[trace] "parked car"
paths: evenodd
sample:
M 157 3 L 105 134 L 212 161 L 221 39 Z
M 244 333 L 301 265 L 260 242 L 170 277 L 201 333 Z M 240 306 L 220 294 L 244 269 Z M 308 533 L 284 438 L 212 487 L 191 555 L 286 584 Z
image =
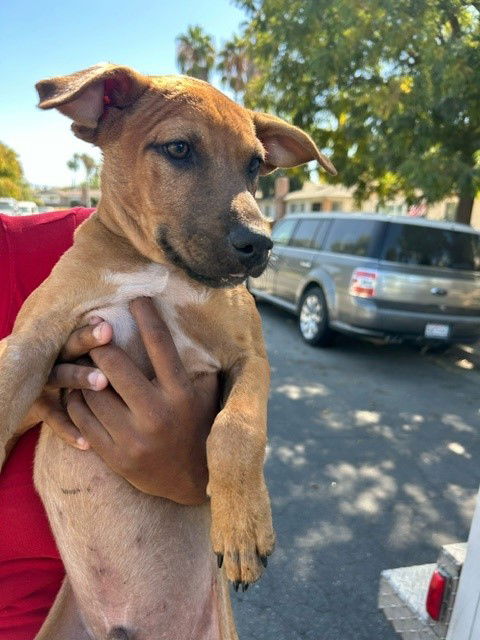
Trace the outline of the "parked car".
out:
M 17 215 L 18 211 L 18 204 L 16 199 L 8 197 L 3 197 L 5 198 L 0 198 L 0 213 L 11 215 Z
M 39 212 L 38 207 L 36 203 L 32 201 L 20 201 L 17 203 L 18 215 L 31 215 L 35 214 Z
M 294 214 L 278 221 L 271 232 L 274 244 L 267 270 L 258 278 L 249 278 L 247 285 L 255 297 L 274 303 L 297 315 L 300 332 L 307 343 L 321 346 L 330 343 L 334 331 L 389 340 L 413 340 L 447 346 L 455 342 L 472 342 L 480 338 L 480 233 L 465 225 L 407 217 L 393 217 L 374 214 Z

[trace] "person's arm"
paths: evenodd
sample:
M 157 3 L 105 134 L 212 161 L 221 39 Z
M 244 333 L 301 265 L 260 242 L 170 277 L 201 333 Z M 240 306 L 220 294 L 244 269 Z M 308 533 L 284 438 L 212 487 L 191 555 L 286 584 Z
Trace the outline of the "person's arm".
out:
M 98 369 L 72 364 L 59 364 L 53 371 L 50 380 L 51 387 L 66 387 L 77 389 L 69 394 L 67 402 L 68 416 L 58 399 L 58 393 L 45 393 L 33 407 L 30 422 L 44 421 L 68 443 L 79 448 L 87 448 L 91 445 L 109 466 L 141 491 L 171 499 L 182 504 L 200 504 L 206 500 L 206 486 L 208 479 L 205 445 L 208 434 L 219 408 L 219 387 L 217 374 L 207 374 L 190 381 L 182 364 L 168 328 L 149 299 L 138 299 L 132 303 L 131 308 L 156 375 L 156 379 L 148 380 L 122 349 L 109 343 L 111 339 L 111 328 L 104 322 L 98 323 L 99 335 L 95 336 L 95 327 L 88 327 L 73 332 L 62 353 L 63 360 L 74 360 L 88 351 Z M 96 376 L 97 391 L 93 391 L 89 375 Z M 111 385 L 105 389 L 108 380 Z

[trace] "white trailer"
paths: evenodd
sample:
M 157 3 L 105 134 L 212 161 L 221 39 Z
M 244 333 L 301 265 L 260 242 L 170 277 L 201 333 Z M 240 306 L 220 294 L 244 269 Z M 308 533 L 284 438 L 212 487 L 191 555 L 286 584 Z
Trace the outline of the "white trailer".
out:
M 383 571 L 380 578 L 379 597 L 379 606 L 400 636 L 405 640 L 480 640 L 480 499 L 477 495 L 477 503 L 470 530 L 468 542 L 446 545 L 442 549 L 436 563 L 388 570 Z

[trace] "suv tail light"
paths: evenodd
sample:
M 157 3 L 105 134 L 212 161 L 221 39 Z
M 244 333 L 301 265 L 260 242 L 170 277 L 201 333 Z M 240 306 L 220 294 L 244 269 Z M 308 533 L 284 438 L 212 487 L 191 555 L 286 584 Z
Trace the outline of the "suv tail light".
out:
M 448 581 L 448 576 L 436 569 L 432 575 L 427 594 L 426 603 L 426 610 L 432 619 L 438 621 L 440 618 Z
M 356 269 L 353 272 L 350 283 L 349 294 L 353 296 L 365 298 L 375 297 L 378 278 L 378 273 L 372 270 Z

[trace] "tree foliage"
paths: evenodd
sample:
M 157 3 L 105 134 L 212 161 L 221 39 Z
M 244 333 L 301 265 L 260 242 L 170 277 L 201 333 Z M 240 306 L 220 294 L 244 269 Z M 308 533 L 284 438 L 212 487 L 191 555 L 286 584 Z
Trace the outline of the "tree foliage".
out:
M 185 34 L 181 34 L 176 38 L 177 56 L 177 64 L 181 73 L 189 75 L 203 80 L 208 81 L 215 64 L 215 49 L 212 37 L 204 32 L 200 26 L 190 26 Z
M 241 99 L 248 84 L 253 78 L 255 74 L 255 70 L 253 62 L 248 50 L 249 46 L 248 42 L 242 37 L 238 35 L 234 35 L 229 41 L 225 42 L 222 48 L 218 53 L 218 59 L 217 68 L 221 75 L 222 84 L 230 89 L 233 93 L 236 100 Z
M 31 200 L 32 196 L 31 191 L 25 180 L 22 168 L 17 155 L 13 149 L 0 142 L 0 197 L 11 197 L 20 200 Z
M 71 159 L 66 162 L 67 166 L 73 173 L 72 186 L 74 187 L 76 183 L 76 176 L 78 171 L 80 167 L 80 154 L 76 153 L 74 153 Z
M 75 186 L 76 179 L 76 175 L 82 165 L 85 172 L 85 178 L 81 185 L 97 188 L 99 187 L 99 183 L 101 167 L 93 158 L 87 154 L 74 153 L 71 159 L 67 161 L 67 167 L 73 172 L 74 176 L 72 182 L 72 186 Z
M 233 93 L 235 101 L 243 102 L 245 92 L 250 83 L 255 80 L 256 70 L 250 44 L 245 36 L 233 35 L 231 39 L 223 43 L 220 50 L 216 50 L 212 37 L 205 33 L 200 26 L 190 26 L 185 34 L 179 35 L 176 40 L 177 46 L 177 65 L 181 72 L 205 80 L 209 80 L 212 73 L 216 70 L 220 75 L 221 84 Z M 302 184 L 308 179 L 310 174 L 308 170 L 301 168 L 290 170 L 283 170 L 283 174 L 288 175 L 290 179 L 291 189 L 301 188 Z M 273 195 L 275 178 L 279 173 L 261 178 L 260 187 L 265 197 Z M 68 167 L 75 171 L 73 166 Z
M 339 171 L 338 180 L 349 186 L 355 185 L 359 199 L 375 190 L 384 200 L 401 191 L 411 202 L 422 198 L 431 203 L 451 194 L 460 196 L 458 218 L 468 222 L 474 197 L 480 186 L 480 3 L 460 0 L 278 0 L 235 0 L 249 16 L 241 37 L 247 42 L 257 72 L 245 89 L 246 104 L 273 110 L 308 130 L 330 154 Z

